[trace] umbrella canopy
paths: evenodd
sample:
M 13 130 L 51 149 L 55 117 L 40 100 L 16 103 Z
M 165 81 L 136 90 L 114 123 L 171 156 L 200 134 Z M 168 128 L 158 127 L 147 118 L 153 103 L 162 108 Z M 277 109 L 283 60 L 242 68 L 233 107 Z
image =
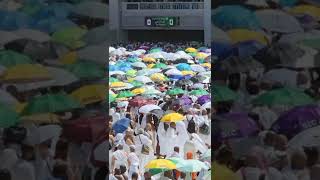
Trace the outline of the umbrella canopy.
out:
M 189 93 L 189 94 L 197 96 L 208 95 L 209 94 L 206 90 L 200 89 L 196 89 L 198 90 L 194 90 Z
M 198 96 L 197 103 L 200 103 L 198 104 L 202 105 L 208 102 L 211 102 L 211 96 L 209 95 L 203 95 L 199 97 Z
M 134 99 L 129 100 L 129 105 L 135 107 L 140 107 L 144 105 L 151 104 L 156 104 L 156 101 L 147 99 L 140 96 L 137 96 L 133 98 Z
M 122 118 L 124 119 L 121 119 L 113 124 L 112 129 L 115 131 L 116 135 L 118 133 L 122 133 L 126 131 L 130 124 L 130 119 L 126 118 Z
M 99 44 L 108 40 L 110 40 L 109 29 L 108 25 L 105 25 L 97 27 L 87 30 L 89 31 L 83 36 L 83 40 L 88 44 L 92 45 L 97 44 Z M 107 32 L 109 33 L 106 33 Z
M 292 16 L 284 12 L 279 10 L 268 9 L 266 10 L 259 10 L 255 12 L 256 15 L 263 28 L 269 31 L 275 32 L 288 33 L 303 32 L 303 29 L 297 19 L 296 19 Z
M 226 44 L 230 44 L 231 42 L 231 40 L 229 36 L 226 32 L 219 28 L 214 25 L 212 25 L 212 31 L 213 37 L 212 35 L 213 42 L 223 43 Z
M 13 110 L 9 108 L 4 105 L 0 105 L 0 127 L 3 128 L 7 128 L 13 126 L 14 126 L 20 122 L 21 121 L 19 115 Z
M 61 122 L 58 115 L 51 113 L 42 113 L 44 114 L 39 114 L 24 116 L 21 117 L 22 122 L 25 123 L 33 123 L 37 125 L 46 124 L 60 124 Z
M 260 32 L 244 29 L 234 29 L 227 31 L 228 34 L 234 44 L 240 42 L 244 41 L 248 41 L 253 40 L 263 44 L 266 45 L 270 42 L 269 41 L 265 34 L 263 34 Z
M 306 147 L 312 147 L 319 146 L 320 131 L 320 126 L 316 126 L 302 131 L 296 135 L 293 138 L 292 137 L 288 143 L 289 150 L 290 149 L 294 149 Z
M 263 64 L 251 57 L 243 58 L 233 56 L 228 58 L 223 61 L 219 62 L 217 62 L 217 68 L 221 68 L 221 69 L 226 71 L 231 74 L 232 73 L 248 72 L 255 69 L 264 68 Z
M 270 106 L 275 105 L 279 105 L 296 106 L 309 104 L 314 103 L 314 100 L 308 95 L 303 92 L 303 91 L 291 88 L 281 88 L 273 90 L 272 90 L 262 94 L 253 100 L 253 103 L 259 105 L 268 105 Z
M 136 76 L 134 79 L 137 81 L 139 81 L 145 84 L 148 83 L 153 82 L 149 77 L 145 76 Z
M 94 84 L 92 85 L 87 85 L 80 88 L 74 91 L 70 94 L 70 96 L 79 101 L 83 105 L 104 101 L 105 99 L 106 90 L 106 86 L 98 84 Z
M 67 27 L 63 29 L 57 31 L 52 34 L 52 41 L 57 42 L 63 44 L 72 49 L 76 49 L 84 46 L 85 44 L 82 40 L 81 42 L 81 38 L 86 34 L 87 30 L 77 27 Z
M 320 8 L 312 5 L 303 4 L 305 5 L 299 5 L 294 7 L 290 9 L 289 8 L 289 13 L 290 13 L 298 15 L 309 15 L 313 17 L 318 19 L 319 21 L 320 15 Z
M 0 30 L 0 35 L 1 39 L 0 41 L 0 45 L 4 45 L 12 41 L 14 41 L 20 39 L 20 37 L 14 33 L 9 31 L 4 31 Z
M 26 39 L 36 41 L 42 43 L 47 42 L 52 38 L 49 35 L 43 32 L 37 30 L 31 29 L 20 29 L 13 32 L 22 39 Z
M 135 96 L 135 94 L 130 91 L 122 91 L 118 93 L 117 98 L 126 98 Z
M 147 67 L 145 63 L 141 62 L 135 62 L 131 64 L 131 66 L 136 67 L 142 68 L 146 68 Z
M 204 169 L 208 169 L 207 165 L 203 162 L 198 160 L 188 159 L 190 160 L 185 160 L 181 161 L 176 164 L 177 168 L 177 170 L 181 171 L 182 172 L 199 172 Z
M 304 106 L 296 107 L 280 115 L 276 122 L 271 126 L 271 130 L 275 131 L 274 132 L 283 134 L 290 138 L 307 129 L 315 127 L 319 125 L 320 113 L 320 107 L 316 105 L 306 105 Z
M 139 109 L 139 112 L 142 113 L 148 113 L 153 110 L 160 110 L 162 109 L 158 106 L 153 104 L 148 104 L 143 106 L 142 105 Z
M 105 63 L 107 54 L 106 51 L 106 47 L 103 45 L 90 45 L 92 46 L 87 46 L 77 51 L 77 53 L 80 59 L 84 59 L 88 61 L 92 61 L 96 63 L 103 64 Z
M 144 93 L 146 90 L 143 88 L 137 88 L 131 91 L 131 92 L 135 94 L 135 95 Z
M 167 77 L 161 73 L 155 73 L 150 76 L 151 80 L 153 80 L 155 82 L 162 82 L 167 80 Z
M 67 65 L 65 65 L 65 68 L 69 71 L 76 75 L 78 78 L 83 79 L 89 79 L 102 78 L 105 76 L 105 72 L 103 67 L 91 62 L 78 62 L 73 64 Z
M 152 169 L 176 169 L 176 165 L 171 161 L 166 159 L 154 159 L 156 160 L 152 160 L 146 164 L 145 168 Z
M 42 81 L 48 80 L 52 79 L 52 77 L 47 69 L 39 64 L 19 64 L 17 65 L 7 69 L 5 72 L 5 74 L 2 78 L 1 80 L 4 82 L 11 83 L 22 83 Z
M 32 98 L 27 104 L 23 110 L 22 113 L 23 115 L 27 115 L 43 113 L 50 113 L 68 111 L 73 109 L 80 108 L 81 106 L 80 102 L 79 102 L 68 96 L 64 94 L 48 94 L 41 96 Z
M 191 66 L 189 64 L 185 63 L 180 63 L 176 65 L 176 68 L 181 71 L 190 71 L 191 70 Z
M 182 80 L 178 80 L 175 84 L 176 86 L 180 86 L 180 87 L 184 86 L 188 86 L 193 84 L 193 82 L 189 79 L 180 79 Z
M 184 94 L 185 92 L 183 89 L 179 88 L 173 88 L 175 89 L 171 89 L 166 92 L 166 94 L 171 95 L 175 95 Z
M 246 137 L 253 135 L 255 135 L 259 130 L 256 123 L 246 114 L 242 113 L 229 113 L 220 116 L 215 119 L 212 123 L 212 128 L 213 126 L 212 132 L 215 142 L 220 142 L 224 140 L 237 138 Z
M 250 10 L 238 5 L 224 5 L 226 6 L 221 6 L 212 11 L 212 20 L 215 26 L 216 26 L 224 30 L 227 30 L 237 28 L 243 28 L 247 29 L 256 30 L 260 28 L 260 24 L 259 21 L 254 13 L 250 11 Z
M 46 126 L 41 126 L 35 129 L 32 129 L 31 133 L 29 135 L 26 139 L 26 140 L 28 143 L 29 144 L 35 145 L 44 142 L 53 138 L 58 138 L 62 132 L 62 130 L 61 126 L 57 125 L 44 125 Z
M 184 116 L 178 113 L 170 113 L 165 115 L 161 118 L 161 122 L 176 122 L 184 120 L 185 118 Z
M 73 13 L 78 15 L 85 16 L 92 18 L 101 19 L 107 19 L 108 17 L 108 5 L 104 3 L 95 1 L 85 1 L 76 5 L 74 9 L 72 11 Z
M 235 100 L 238 96 L 235 92 L 228 88 L 229 87 L 219 85 L 215 85 L 211 88 L 213 88 L 212 91 L 213 96 L 215 104 L 217 102 L 231 101 Z
M 32 64 L 33 62 L 30 57 L 27 56 L 23 54 L 10 50 L 1 50 L 0 53 L 0 65 L 7 67 L 12 67 L 21 64 Z

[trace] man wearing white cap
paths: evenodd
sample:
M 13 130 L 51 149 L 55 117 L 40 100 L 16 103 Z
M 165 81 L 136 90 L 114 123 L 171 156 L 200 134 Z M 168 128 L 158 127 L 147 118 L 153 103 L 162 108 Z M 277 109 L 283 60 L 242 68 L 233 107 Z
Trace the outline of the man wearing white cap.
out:
M 130 147 L 130 152 L 128 156 L 128 162 L 129 170 L 128 177 L 131 178 L 132 174 L 135 172 L 139 174 L 139 167 L 140 161 L 135 151 L 135 147 L 136 146 L 132 145 Z

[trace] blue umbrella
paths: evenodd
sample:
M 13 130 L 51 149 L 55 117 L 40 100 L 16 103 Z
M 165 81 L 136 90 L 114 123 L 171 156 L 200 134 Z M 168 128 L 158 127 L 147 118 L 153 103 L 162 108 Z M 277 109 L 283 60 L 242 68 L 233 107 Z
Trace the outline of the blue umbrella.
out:
M 131 69 L 132 69 L 131 64 L 123 62 L 118 63 L 116 65 L 118 70 L 126 72 L 127 71 Z
M 278 4 L 283 7 L 291 7 L 295 6 L 298 2 L 298 0 L 279 0 Z
M 180 63 L 176 65 L 176 68 L 181 71 L 190 71 L 191 69 L 190 65 L 186 63 Z
M 14 12 L 0 11 L 0 28 L 3 30 L 15 30 L 19 28 L 27 28 L 32 26 L 34 22 L 34 21 L 31 17 L 24 13 L 20 12 Z
M 243 28 L 252 30 L 256 30 L 260 28 L 260 24 L 257 18 L 253 12 L 241 6 L 237 5 L 225 5 L 227 6 L 222 6 L 214 10 L 213 9 L 212 19 L 213 23 L 218 27 L 224 30 L 228 30 L 238 28 Z
M 50 17 L 50 18 L 45 19 L 41 20 L 36 23 L 35 28 L 41 31 L 49 33 L 52 33 L 65 28 L 70 27 L 77 27 L 77 25 L 71 21 L 67 19 L 61 18 Z
M 246 57 L 254 55 L 260 50 L 266 47 L 266 46 L 256 41 L 252 41 L 254 40 L 250 41 L 246 41 L 235 44 L 232 49 L 232 55 L 240 57 Z
M 116 122 L 115 123 L 112 127 L 112 128 L 115 132 L 116 134 L 118 133 L 122 133 L 126 131 L 129 126 L 130 122 L 130 119 L 126 118 L 123 118 Z
M 218 57 L 218 59 L 224 59 L 228 57 L 232 54 L 232 47 L 231 45 L 217 42 L 213 42 L 211 46 L 213 50 L 214 54 L 214 55 Z
M 53 3 L 48 6 L 44 6 L 33 16 L 37 19 L 45 19 L 51 17 L 62 18 L 66 18 L 69 14 L 71 11 L 73 7 L 70 3 Z
M 109 71 L 118 71 L 119 70 L 118 67 L 119 66 L 113 65 L 109 65 Z

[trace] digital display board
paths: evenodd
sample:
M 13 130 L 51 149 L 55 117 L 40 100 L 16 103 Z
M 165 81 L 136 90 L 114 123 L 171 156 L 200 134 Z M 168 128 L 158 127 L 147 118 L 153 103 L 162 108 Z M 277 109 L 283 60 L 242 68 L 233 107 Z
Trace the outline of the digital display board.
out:
M 179 17 L 175 17 L 161 16 L 157 16 L 155 17 L 145 17 L 145 26 L 152 27 L 173 27 L 179 25 Z

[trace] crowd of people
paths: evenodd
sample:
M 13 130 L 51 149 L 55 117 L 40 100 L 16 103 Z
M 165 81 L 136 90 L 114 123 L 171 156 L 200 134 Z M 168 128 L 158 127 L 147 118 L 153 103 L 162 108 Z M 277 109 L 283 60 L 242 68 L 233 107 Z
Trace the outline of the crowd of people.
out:
M 107 7 L 106 1 L 76 0 L 55 1 L 31 0 L 1 0 L 0 5 L 0 115 L 0 180 L 90 180 L 94 179 L 106 180 L 107 176 L 107 145 L 105 145 L 107 128 L 107 111 L 105 69 L 106 64 L 108 37 L 107 28 L 104 24 L 107 18 Z M 96 11 L 86 11 L 92 8 Z M 100 161 L 106 162 L 101 165 Z
M 212 145 L 214 157 L 212 166 L 213 172 L 213 179 L 224 180 L 313 180 L 320 179 L 319 169 L 320 165 L 319 156 L 320 149 L 319 130 L 319 95 L 320 91 L 319 56 L 319 15 L 320 9 L 318 1 L 252 1 L 248 0 L 243 2 L 231 1 L 215 3 L 215 7 L 212 11 L 213 35 L 213 44 L 212 42 L 214 71 L 212 71 L 214 77 L 213 92 Z
M 109 179 L 179 179 L 194 180 L 211 179 L 211 89 L 211 49 L 198 42 L 181 42 L 177 43 L 161 42 L 132 42 L 125 44 L 117 44 L 109 48 L 109 129 Z

